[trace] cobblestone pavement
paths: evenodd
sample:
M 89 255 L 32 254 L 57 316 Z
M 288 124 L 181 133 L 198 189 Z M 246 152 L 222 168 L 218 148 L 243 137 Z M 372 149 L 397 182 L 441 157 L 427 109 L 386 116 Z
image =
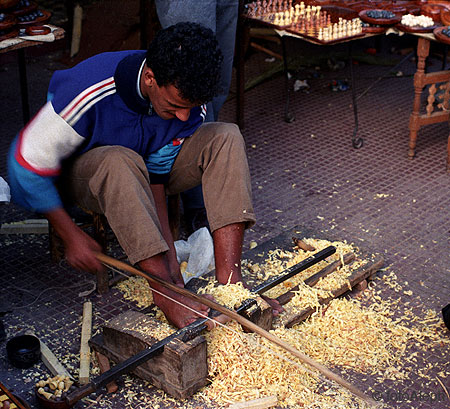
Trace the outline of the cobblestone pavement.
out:
M 350 91 L 333 92 L 330 86 L 333 80 L 350 80 L 348 64 L 333 71 L 322 56 L 346 51 L 345 47 L 308 47 L 304 43 L 290 42 L 288 49 L 315 63 L 313 67 L 300 69 L 291 80 L 291 87 L 296 79 L 306 79 L 310 89 L 291 93 L 291 110 L 296 118 L 291 124 L 283 121 L 285 99 L 283 78 L 276 75 L 246 92 L 245 127 L 243 131 L 247 146 L 258 222 L 245 236 L 245 250 L 253 240 L 259 244 L 295 227 L 316 237 L 331 240 L 345 240 L 367 251 L 384 255 L 386 271 L 395 272 L 400 283 L 409 295 L 382 288 L 382 296 L 401 298 L 401 304 L 438 311 L 450 302 L 450 175 L 446 171 L 446 149 L 449 132 L 447 123 L 425 126 L 419 133 L 416 159 L 408 159 L 408 125 L 414 94 L 413 85 L 414 61 L 407 59 L 391 73 L 392 66 L 354 64 L 359 126 L 358 133 L 365 141 L 360 150 L 352 147 L 354 120 Z M 52 264 L 48 251 L 48 238 L 46 234 L 0 235 L 1 285 L 0 311 L 13 310 L 3 317 L 8 338 L 32 328 L 65 363 L 71 372 L 76 373 L 76 368 L 83 300 L 89 299 L 95 304 L 94 329 L 110 318 L 134 306 L 114 287 L 105 296 L 82 294 L 92 288 L 92 276 L 74 271 L 64 263 Z M 440 349 L 419 354 L 415 365 L 403 380 L 380 383 L 369 377 L 356 383 L 365 391 L 372 385 L 386 398 L 389 392 L 392 398 L 386 407 L 443 409 L 450 407 L 447 393 L 450 389 L 449 347 L 447 343 Z M 0 56 L 0 175 L 6 178 L 6 155 L 10 142 L 22 124 L 17 66 L 14 58 Z M 30 50 L 27 64 L 32 114 L 36 111 L 45 98 L 49 78 L 55 69 L 64 68 L 61 62 L 61 51 L 55 50 L 48 54 Z M 3 341 L 0 345 L 0 380 L 36 407 L 32 389 L 34 379 L 46 371 L 42 363 L 28 370 L 15 369 L 8 362 Z M 152 399 L 163 395 L 154 388 L 134 377 L 132 388 L 120 380 L 121 391 L 106 401 L 94 401 L 102 392 L 92 395 L 92 399 L 79 403 L 76 407 L 105 408 L 139 407 L 127 403 L 127 387 Z M 250 55 L 246 69 L 247 79 L 255 78 L 276 66 L 263 53 Z M 399 61 L 402 57 L 388 50 L 414 46 L 415 40 L 390 36 L 381 42 L 387 59 Z M 38 217 L 9 204 L 0 206 L 0 222 L 5 223 Z M 433 402 L 416 400 L 408 401 L 395 393 L 413 391 L 437 393 L 440 399 Z M 235 121 L 235 100 L 232 95 L 220 115 L 223 121 Z M 355 55 L 365 55 L 361 52 L 375 43 L 364 40 L 353 47 Z M 440 70 L 440 60 L 432 57 L 428 69 Z M 160 407 L 183 407 L 184 403 L 168 402 Z M 426 381 L 417 375 L 430 365 Z M 450 336 L 442 326 L 443 336 Z

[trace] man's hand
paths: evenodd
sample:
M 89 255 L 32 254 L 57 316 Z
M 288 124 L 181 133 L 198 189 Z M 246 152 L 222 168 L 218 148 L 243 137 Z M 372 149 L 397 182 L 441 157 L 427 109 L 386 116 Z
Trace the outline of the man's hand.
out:
M 77 269 L 91 272 L 104 271 L 105 267 L 99 262 L 95 256 L 95 252 L 101 252 L 101 246 L 93 239 L 79 228 L 72 220 L 66 211 L 62 208 L 58 208 L 45 213 L 45 216 L 51 224 L 63 241 L 65 248 L 65 252 L 66 258 L 70 265 Z
M 91 237 L 76 226 L 80 232 L 73 233 L 68 241 L 64 242 L 65 246 L 65 253 L 66 259 L 70 265 L 76 269 L 94 273 L 98 271 L 104 271 L 105 267 L 99 262 L 95 255 L 95 252 L 101 252 L 102 250 L 101 246 L 93 239 Z

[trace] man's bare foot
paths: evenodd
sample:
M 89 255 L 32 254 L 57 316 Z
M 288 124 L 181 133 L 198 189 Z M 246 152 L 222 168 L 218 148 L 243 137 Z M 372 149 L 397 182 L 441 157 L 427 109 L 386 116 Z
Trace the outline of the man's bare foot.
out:
M 180 303 L 176 303 L 160 294 L 153 292 L 153 298 L 155 303 L 163 312 L 169 322 L 178 328 L 182 328 L 192 323 L 202 316 L 191 310 L 192 309 L 204 315 L 208 315 L 209 307 L 191 300 L 170 290 L 164 290 L 164 293 Z
M 279 302 L 275 299 L 270 298 L 265 296 L 261 296 L 271 307 L 273 316 L 277 316 L 278 315 L 284 311 L 284 309 Z

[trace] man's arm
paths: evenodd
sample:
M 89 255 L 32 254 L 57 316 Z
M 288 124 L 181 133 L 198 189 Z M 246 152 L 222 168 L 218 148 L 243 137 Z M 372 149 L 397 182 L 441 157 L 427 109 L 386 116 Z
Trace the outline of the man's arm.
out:
M 77 269 L 93 272 L 105 270 L 95 256 L 94 252 L 101 252 L 101 246 L 93 239 L 76 225 L 66 211 L 62 208 L 57 208 L 44 214 L 64 243 L 65 249 L 65 255 L 67 260 L 71 266 Z

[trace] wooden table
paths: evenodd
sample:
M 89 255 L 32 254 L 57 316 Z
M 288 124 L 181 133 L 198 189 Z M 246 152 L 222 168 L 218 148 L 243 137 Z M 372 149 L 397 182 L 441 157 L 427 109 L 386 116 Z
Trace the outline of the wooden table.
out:
M 295 116 L 290 112 L 289 107 L 290 94 L 289 89 L 288 62 L 286 46 L 286 37 L 294 38 L 321 46 L 322 45 L 330 45 L 348 43 L 349 53 L 348 51 L 349 64 L 351 71 L 351 83 L 352 103 L 354 114 L 354 121 L 355 121 L 352 139 L 352 144 L 354 148 L 360 148 L 363 144 L 363 139 L 357 136 L 358 130 L 358 123 L 357 100 L 355 92 L 352 57 L 352 42 L 358 40 L 371 37 L 378 34 L 367 33 L 350 37 L 346 37 L 326 43 L 320 42 L 310 38 L 294 34 L 290 32 L 279 29 L 273 29 L 280 40 L 282 49 L 282 57 L 284 69 L 285 83 L 285 92 L 286 96 L 284 120 L 289 123 L 295 121 Z M 244 127 L 244 91 L 245 93 L 244 57 L 246 45 L 249 42 L 250 30 L 248 22 L 259 25 L 265 25 L 264 23 L 254 19 L 247 19 L 243 11 L 243 6 L 241 1 L 241 8 L 239 12 L 239 19 L 238 23 L 236 55 L 237 59 L 236 69 L 237 73 L 237 92 L 236 115 L 237 124 L 242 128 Z
M 21 39 L 20 37 L 15 37 L 0 42 L 0 54 L 15 51 L 17 51 L 19 71 L 20 87 L 21 93 L 23 120 L 25 125 L 30 119 L 30 113 L 28 92 L 27 79 L 26 66 L 25 49 L 29 47 L 42 45 L 48 42 L 44 41 L 38 41 Z M 52 30 L 54 37 L 54 41 L 64 38 L 65 31 L 61 28 L 52 25 L 48 25 Z
M 429 54 L 431 41 L 438 41 L 432 33 L 408 33 L 418 38 L 417 51 L 417 70 L 414 76 L 414 86 L 415 92 L 412 112 L 410 116 L 409 127 L 409 149 L 408 154 L 411 159 L 415 156 L 415 151 L 418 132 L 421 127 L 426 125 L 449 121 L 450 117 L 450 70 L 443 70 L 431 73 L 426 73 L 426 60 Z M 244 89 L 245 85 L 244 72 L 244 58 L 245 46 L 249 41 L 249 29 L 241 8 L 240 13 L 240 21 L 238 25 L 238 40 L 236 53 L 237 59 L 237 93 L 236 116 L 238 125 L 244 127 Z M 280 38 L 282 49 L 286 87 L 285 121 L 290 123 L 295 119 L 289 111 L 289 87 L 287 74 L 288 70 L 285 40 L 286 35 L 293 36 L 301 40 L 320 45 L 321 44 L 308 39 L 278 30 L 274 30 Z M 352 80 L 351 84 L 355 124 L 352 143 L 354 147 L 361 147 L 362 139 L 356 136 L 358 129 L 358 116 L 354 88 L 353 67 L 350 63 Z M 429 86 L 425 113 L 420 113 L 422 94 L 426 86 Z M 352 39 L 344 39 L 336 43 L 348 42 L 351 50 L 351 42 L 356 39 L 366 38 L 378 34 L 367 34 L 363 37 Z M 447 168 L 450 172 L 450 136 L 447 148 Z M 442 101 L 437 101 L 437 94 L 438 90 L 443 90 Z M 348 58 L 351 59 L 351 51 Z M 255 20 L 250 20 L 255 24 Z

